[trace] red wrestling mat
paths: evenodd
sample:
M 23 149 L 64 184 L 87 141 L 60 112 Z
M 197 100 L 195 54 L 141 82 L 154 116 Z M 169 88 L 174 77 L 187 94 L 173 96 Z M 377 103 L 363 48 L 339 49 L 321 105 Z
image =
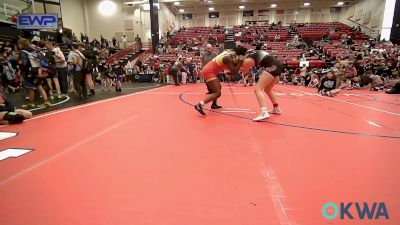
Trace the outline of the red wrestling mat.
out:
M 257 115 L 258 106 L 252 88 L 236 86 L 223 88 L 223 94 L 219 102 L 225 109 L 208 113 L 206 118 L 200 117 L 191 105 L 197 103 L 204 95 L 206 89 L 204 84 L 161 88 L 97 102 L 40 115 L 20 125 L 0 127 L 0 132 L 18 132 L 17 136 L 0 141 L 3 157 L 7 148 L 34 149 L 16 158 L 10 157 L 0 161 L 0 224 L 24 225 L 29 224 L 52 225 L 90 224 L 97 225 L 123 224 L 146 225 L 194 225 L 337 224 L 400 224 L 399 162 L 400 124 L 400 96 L 385 95 L 380 92 L 351 91 L 334 98 L 316 96 L 314 89 L 290 86 L 275 86 L 283 113 L 279 116 L 272 116 L 267 122 L 255 123 L 249 120 Z M 324 211 L 328 217 L 337 212 L 337 216 L 330 221 L 323 216 L 322 209 L 327 202 L 333 202 L 339 208 L 329 207 Z M 364 212 L 363 220 L 358 212 Z

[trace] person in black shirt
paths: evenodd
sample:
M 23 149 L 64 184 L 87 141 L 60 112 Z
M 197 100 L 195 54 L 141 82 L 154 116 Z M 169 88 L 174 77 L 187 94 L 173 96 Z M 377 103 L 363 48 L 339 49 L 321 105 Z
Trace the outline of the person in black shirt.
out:
M 54 52 L 50 51 L 46 48 L 46 43 L 41 41 L 37 43 L 40 50 L 39 54 L 42 54 L 43 56 L 46 60 L 48 64 L 49 65 L 45 68 L 46 70 L 46 76 L 47 84 L 49 88 L 49 99 L 54 99 L 53 95 L 55 95 L 59 98 L 61 99 L 61 91 L 59 82 L 56 70 L 56 64 L 54 54 Z M 54 84 L 55 87 L 53 87 L 53 82 Z
M 241 69 L 242 72 L 247 73 L 253 67 L 262 68 L 263 72 L 259 76 L 259 78 L 254 90 L 258 101 L 260 106 L 260 115 L 253 119 L 253 121 L 260 121 L 269 118 L 269 113 L 276 114 L 281 114 L 281 111 L 274 93 L 273 93 L 272 89 L 274 85 L 283 71 L 283 64 L 279 60 L 274 57 L 270 56 L 267 52 L 260 50 L 256 50 L 251 52 L 243 62 Z M 265 98 L 265 92 L 273 104 L 273 109 L 268 112 L 267 110 Z
M 340 89 L 336 89 L 336 79 L 331 70 L 324 70 L 323 69 L 322 74 L 326 74 L 326 76 L 322 78 L 320 85 L 319 89 L 318 87 L 318 92 L 323 95 L 331 97 L 333 97 L 340 92 Z
M 86 65 L 83 65 L 82 72 L 84 75 L 85 82 L 90 91 L 91 92 L 87 95 L 91 96 L 95 95 L 95 91 L 94 84 L 92 76 L 93 70 L 95 66 L 97 63 L 97 56 L 95 52 L 94 51 L 89 49 L 85 49 L 85 44 L 81 43 L 79 47 L 80 52 L 82 53 L 85 58 L 86 62 Z M 85 93 L 84 94 L 86 97 Z

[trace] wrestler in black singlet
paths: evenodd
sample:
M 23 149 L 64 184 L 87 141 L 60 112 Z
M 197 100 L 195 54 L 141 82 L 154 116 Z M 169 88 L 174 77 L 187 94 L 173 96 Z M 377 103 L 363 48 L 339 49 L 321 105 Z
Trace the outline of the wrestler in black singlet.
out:
M 247 58 L 253 58 L 255 62 L 255 66 L 259 68 L 264 68 L 265 71 L 268 72 L 275 77 L 276 76 L 280 76 L 282 72 L 284 67 L 282 63 L 277 59 L 274 57 L 269 55 L 266 51 L 260 50 L 255 50 L 248 55 Z

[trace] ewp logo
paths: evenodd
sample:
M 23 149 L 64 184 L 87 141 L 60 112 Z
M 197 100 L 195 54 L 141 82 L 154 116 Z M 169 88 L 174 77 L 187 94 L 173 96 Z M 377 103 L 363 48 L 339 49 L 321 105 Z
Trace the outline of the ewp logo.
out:
M 389 219 L 389 215 L 385 203 L 379 202 L 380 203 L 374 202 L 371 207 L 368 203 L 348 202 L 350 203 L 340 203 L 340 208 L 334 203 L 330 202 L 323 205 L 322 210 L 322 214 L 326 219 L 331 220 L 336 218 L 340 214 L 340 219 L 342 220 L 347 219 L 354 220 L 354 215 L 359 217 L 355 219 L 365 220 L 364 219 L 374 220 L 383 219 Z M 355 207 L 356 209 L 350 210 Z
M 17 17 L 17 25 L 19 29 L 56 29 L 58 24 L 57 22 L 58 20 L 58 15 L 56 14 L 19 14 Z

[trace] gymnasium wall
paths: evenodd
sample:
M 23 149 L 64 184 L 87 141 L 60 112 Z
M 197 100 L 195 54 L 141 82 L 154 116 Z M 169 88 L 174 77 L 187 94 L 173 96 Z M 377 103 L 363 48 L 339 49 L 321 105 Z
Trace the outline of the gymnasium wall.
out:
M 62 9 L 65 27 L 71 28 L 75 34 L 79 35 L 81 32 L 88 35 L 90 39 L 94 38 L 99 39 L 101 34 L 110 41 L 114 36 L 119 42 L 124 34 L 127 36 L 129 42 L 133 42 L 137 34 L 141 37 L 143 42 L 150 42 L 151 38 L 151 34 L 150 11 L 144 11 L 142 7 L 138 5 L 131 7 L 124 5 L 122 0 L 116 0 L 114 1 L 117 7 L 116 13 L 110 16 L 103 16 L 98 10 L 98 6 L 101 1 L 99 0 L 62 0 Z M 171 26 L 178 23 L 175 16 L 167 6 L 162 3 L 160 3 L 159 18 L 160 34 L 163 34 Z
M 283 12 L 276 9 L 268 9 L 268 15 L 260 16 L 258 14 L 258 9 L 263 9 L 258 7 L 248 8 L 245 10 L 254 10 L 254 16 L 250 17 L 243 17 L 243 12 L 235 10 L 236 11 L 219 11 L 219 18 L 209 18 L 208 13 L 200 12 L 193 12 L 193 20 L 183 20 L 181 15 L 178 15 L 179 19 L 179 26 L 211 26 L 216 25 L 230 26 L 243 24 L 247 21 L 256 21 L 267 20 L 271 23 L 280 21 L 285 24 L 294 23 L 317 22 L 336 22 L 340 20 L 341 12 L 330 12 L 330 8 L 316 9 L 310 9 L 306 8 L 298 9 L 284 9 Z
M 122 11 L 123 3 L 120 1 L 114 1 L 117 7 L 116 11 L 113 15 L 107 16 L 102 15 L 98 10 L 98 6 L 101 1 L 85 0 L 84 3 L 85 7 L 87 10 L 88 24 L 89 26 L 87 27 L 89 38 L 96 38 L 99 40 L 101 34 L 105 39 L 111 40 L 115 32 L 124 32 L 124 19 L 132 19 L 134 15 L 127 14 Z
M 83 4 L 82 0 L 62 0 L 61 3 L 61 10 L 63 18 L 64 27 L 72 29 L 74 33 L 78 35 L 82 32 L 82 33 L 86 33 L 85 22 L 84 20 L 85 16 Z
M 372 36 L 377 36 L 382 26 L 383 16 L 385 4 L 385 0 L 364 0 L 352 6 L 343 9 L 342 16 L 340 21 L 350 26 L 356 26 L 361 25 L 362 31 Z
M 159 16 L 158 15 L 159 21 L 159 26 L 160 32 L 159 32 L 161 35 L 171 29 L 170 27 L 175 25 L 175 27 L 178 26 L 178 17 L 172 11 L 168 8 L 166 4 L 161 3 L 160 5 Z

